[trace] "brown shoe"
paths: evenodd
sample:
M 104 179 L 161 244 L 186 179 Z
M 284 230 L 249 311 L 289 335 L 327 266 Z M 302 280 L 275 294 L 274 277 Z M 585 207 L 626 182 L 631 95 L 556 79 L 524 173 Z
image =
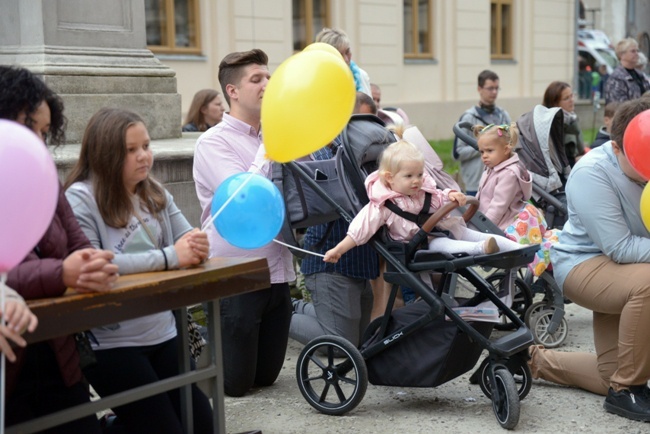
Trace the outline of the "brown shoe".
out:
M 487 254 L 491 254 L 496 253 L 500 251 L 500 249 L 494 237 L 489 237 L 491 238 L 486 239 L 484 243 L 484 253 Z

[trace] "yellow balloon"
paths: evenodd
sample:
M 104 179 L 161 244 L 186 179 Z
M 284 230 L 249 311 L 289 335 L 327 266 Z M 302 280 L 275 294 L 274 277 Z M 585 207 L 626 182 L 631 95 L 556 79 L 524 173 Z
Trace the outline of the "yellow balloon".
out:
M 321 42 L 315 42 L 305 47 L 303 51 L 308 51 L 315 50 L 324 51 L 330 53 L 343 60 L 341 53 L 333 46 L 329 44 Z
M 340 55 L 338 59 L 326 51 L 313 49 L 295 54 L 283 62 L 273 74 L 265 90 L 261 111 L 263 139 L 268 157 L 272 160 L 283 163 L 305 156 L 321 148 L 329 143 L 343 130 L 353 111 L 356 95 L 354 80 L 350 69 Z
M 643 191 L 641 196 L 640 207 L 641 216 L 644 224 L 646 228 L 650 232 L 650 183 L 647 183 Z

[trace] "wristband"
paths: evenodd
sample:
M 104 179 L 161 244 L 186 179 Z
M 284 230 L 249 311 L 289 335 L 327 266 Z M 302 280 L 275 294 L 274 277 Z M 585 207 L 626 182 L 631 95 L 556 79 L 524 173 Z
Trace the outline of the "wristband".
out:
M 167 271 L 168 269 L 168 261 L 165 251 L 164 253 L 164 249 L 160 249 L 163 255 L 165 263 L 165 267 L 164 270 Z

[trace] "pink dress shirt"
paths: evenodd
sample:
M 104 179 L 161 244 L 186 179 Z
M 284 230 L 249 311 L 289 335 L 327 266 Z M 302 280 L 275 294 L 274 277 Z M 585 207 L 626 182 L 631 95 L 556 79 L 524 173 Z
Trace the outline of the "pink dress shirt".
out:
M 221 122 L 201 135 L 197 141 L 195 148 L 193 171 L 193 176 L 197 193 L 202 209 L 201 220 L 202 224 L 211 217 L 211 205 L 214 193 L 221 183 L 230 176 L 238 173 L 252 171 L 252 166 L 261 144 L 261 136 L 253 127 L 225 113 Z M 210 243 L 210 256 L 239 257 L 263 257 L 267 259 L 271 275 L 271 283 L 282 283 L 291 281 L 295 279 L 295 273 L 291 253 L 287 248 L 279 244 L 272 242 L 260 248 L 250 250 L 234 247 L 219 235 L 212 223 L 205 229 Z M 278 240 L 283 241 L 279 235 Z

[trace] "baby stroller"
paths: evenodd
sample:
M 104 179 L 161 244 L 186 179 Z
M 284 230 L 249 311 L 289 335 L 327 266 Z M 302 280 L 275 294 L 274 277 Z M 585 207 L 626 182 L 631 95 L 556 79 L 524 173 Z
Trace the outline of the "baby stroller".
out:
M 531 112 L 527 112 L 518 119 L 517 124 L 520 134 L 518 152 L 521 161 L 531 174 L 533 179 L 533 203 L 545 213 L 548 228 L 562 229 L 568 215 L 564 187 L 570 168 L 563 148 L 563 117 L 561 109 L 557 108 L 548 109 L 538 104 Z M 521 270 L 516 281 L 516 297 L 520 303 L 517 307 L 524 310 L 524 320 L 533 333 L 536 343 L 552 348 L 562 345 L 568 335 L 568 325 L 564 316 L 564 308 L 565 300 L 562 289 L 558 286 L 550 271 L 544 271 L 535 282 L 533 272 L 526 268 Z M 454 124 L 453 131 L 457 137 L 477 149 L 477 141 L 471 132 L 472 124 L 465 122 Z M 483 216 L 480 218 L 474 218 L 471 223 L 479 230 L 490 233 L 503 234 L 501 230 Z M 487 279 L 497 286 L 504 277 L 504 273 L 496 272 Z M 542 301 L 532 303 L 536 293 L 544 294 Z M 511 328 L 509 324 L 503 328 Z
M 393 286 L 384 315 L 371 323 L 364 334 L 360 349 L 339 336 L 322 336 L 310 341 L 303 349 L 297 361 L 296 374 L 299 389 L 309 404 L 322 413 L 340 416 L 355 408 L 363 398 L 369 381 L 373 384 L 412 387 L 435 387 L 467 372 L 474 367 L 484 349 L 490 353 L 481 365 L 480 386 L 485 395 L 491 399 L 494 412 L 501 427 L 512 429 L 517 425 L 520 412 L 520 399 L 526 398 L 531 386 L 531 374 L 526 362 L 528 358 L 527 348 L 533 341 L 532 335 L 521 320 L 499 297 L 488 282 L 470 267 L 477 265 L 488 265 L 506 270 L 513 279 L 505 279 L 508 295 L 517 269 L 531 261 L 538 247 L 532 246 L 517 251 L 475 256 L 442 254 L 418 249 L 436 223 L 457 206 L 453 203 L 442 208 L 428 219 L 414 239 L 408 244 L 392 241 L 380 231 L 370 242 L 388 265 L 383 278 Z M 365 177 L 376 169 L 378 157 L 386 146 L 396 140 L 379 118 L 371 115 L 354 115 L 342 133 L 342 146 L 337 150 L 335 159 L 315 162 L 291 162 L 278 167 L 276 180 L 287 200 L 290 195 L 299 205 L 287 203 L 287 228 L 302 227 L 310 214 L 315 222 L 318 211 L 310 210 L 311 202 L 319 202 L 323 213 L 333 212 L 349 221 L 368 201 L 364 184 Z M 453 307 L 474 307 L 488 299 L 517 326 L 514 332 L 495 340 L 489 339 L 494 324 L 487 322 L 465 320 Z M 455 273 L 461 274 L 476 287 L 476 295 L 469 299 L 460 300 L 452 297 Z M 399 286 L 411 287 L 422 300 L 391 312 Z M 420 272 L 437 273 L 435 289 L 426 284 L 420 277 Z M 321 199 L 312 201 L 297 198 L 296 191 L 307 192 L 305 197 L 315 194 Z M 475 200 L 463 217 L 468 220 L 479 205 Z M 516 385 L 513 375 L 521 375 L 521 383 Z M 322 203 L 329 205 L 329 210 L 322 209 Z M 326 181 L 321 188 L 319 179 Z
M 516 121 L 520 133 L 519 146 L 520 144 L 519 156 L 521 161 L 531 174 L 533 179 L 533 198 L 536 206 L 544 211 L 549 228 L 561 229 L 568 218 L 566 199 L 564 188 L 570 171 L 570 167 L 564 147 L 563 136 L 563 113 L 560 107 L 548 108 L 538 104 L 533 110 L 524 114 Z

